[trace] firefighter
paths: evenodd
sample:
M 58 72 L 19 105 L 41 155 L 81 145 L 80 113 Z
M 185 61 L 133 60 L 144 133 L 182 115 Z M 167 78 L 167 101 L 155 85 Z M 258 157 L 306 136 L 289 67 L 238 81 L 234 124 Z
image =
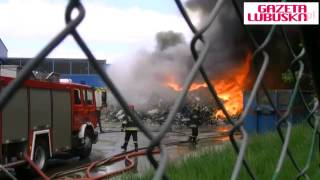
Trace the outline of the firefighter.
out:
M 195 105 L 192 110 L 190 117 L 190 123 L 189 127 L 190 127 L 192 131 L 192 135 L 191 135 L 189 140 L 193 143 L 196 144 L 197 140 L 198 132 L 198 127 L 200 124 L 200 107 L 197 105 Z
M 138 151 L 138 142 L 137 133 L 138 129 L 135 122 L 132 119 L 132 118 L 127 115 L 125 115 L 125 117 L 123 119 L 122 126 L 125 132 L 125 137 L 124 144 L 120 147 L 125 151 L 127 150 L 127 146 L 131 136 L 133 137 L 134 147 L 135 147 L 135 151 Z M 134 113 L 134 107 L 133 105 L 129 105 L 129 109 Z

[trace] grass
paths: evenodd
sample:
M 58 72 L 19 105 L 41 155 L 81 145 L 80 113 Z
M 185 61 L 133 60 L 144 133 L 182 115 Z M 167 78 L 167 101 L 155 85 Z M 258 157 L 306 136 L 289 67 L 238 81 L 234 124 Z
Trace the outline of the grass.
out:
M 167 167 L 166 171 L 170 179 L 199 179 L 203 180 L 208 179 L 230 179 L 236 158 L 234 151 L 229 143 L 223 149 L 218 151 L 213 149 L 193 155 L 191 155 L 184 159 L 178 162 L 171 162 Z M 273 132 L 274 133 L 268 133 L 261 135 L 256 135 L 250 136 L 249 143 L 246 153 L 246 158 L 257 179 L 271 179 L 277 163 L 278 157 L 279 159 L 282 144 L 277 133 Z M 312 129 L 306 125 L 298 125 L 293 127 L 289 147 L 292 152 L 299 165 L 302 169 L 305 165 L 308 154 L 312 136 Z M 316 144 L 314 154 L 310 168 L 307 173 L 311 179 L 320 179 L 319 158 L 319 145 Z M 296 179 L 297 172 L 287 156 L 278 179 Z M 154 171 L 150 170 L 141 177 L 133 174 L 128 174 L 122 177 L 122 179 L 152 179 Z M 250 179 L 242 166 L 239 179 L 243 180 Z M 317 144 L 319 141 L 317 138 Z

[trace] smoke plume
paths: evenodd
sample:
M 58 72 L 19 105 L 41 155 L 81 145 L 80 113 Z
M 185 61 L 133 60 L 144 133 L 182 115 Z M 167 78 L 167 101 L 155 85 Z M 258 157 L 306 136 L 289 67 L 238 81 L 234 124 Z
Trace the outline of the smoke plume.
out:
M 183 35 L 172 31 L 167 32 L 159 32 L 156 36 L 156 47 L 154 51 L 150 52 L 143 50 L 139 51 L 133 59 L 120 63 L 116 63 L 110 66 L 107 71 L 129 103 L 135 104 L 139 108 L 145 108 L 151 105 L 157 105 L 157 103 L 165 103 L 172 102 L 176 94 L 164 84 L 173 77 L 175 81 L 182 83 L 191 63 L 191 56 L 188 45 L 187 45 Z
M 135 104 L 139 108 L 145 108 L 162 103 L 171 103 L 176 96 L 176 92 L 166 86 L 166 82 L 171 80 L 182 85 L 189 71 L 194 63 L 192 59 L 189 46 L 182 34 L 172 31 L 156 33 L 156 46 L 153 52 L 142 50 L 137 53 L 132 59 L 119 63 L 115 63 L 110 66 L 107 71 L 129 103 Z M 251 46 L 245 33 L 231 1 L 225 1 L 216 19 L 204 36 L 207 41 L 211 44 L 207 58 L 203 66 L 208 74 L 211 80 L 220 79 L 227 79 L 235 75 L 232 73 L 239 67 L 244 64 L 244 60 L 249 51 L 251 51 Z M 216 0 L 187 0 L 186 7 L 190 10 L 196 12 L 200 15 L 200 21 L 197 26 L 198 30 L 206 21 L 210 12 L 216 3 Z M 284 48 L 273 48 L 285 46 L 277 41 L 273 41 L 274 46 L 270 49 L 271 54 L 277 54 Z M 277 82 L 281 78 L 281 74 L 275 74 L 273 70 L 266 79 L 272 83 Z M 258 40 L 263 39 L 264 35 L 267 30 L 265 27 L 252 29 L 256 32 Z M 202 82 L 202 78 L 198 75 L 195 81 Z M 282 67 L 277 60 L 276 62 L 277 68 Z M 198 47 L 201 47 L 201 43 L 198 43 Z
M 182 34 L 171 31 L 167 32 L 159 32 L 156 36 L 156 49 L 152 52 L 143 51 L 138 52 L 132 60 L 121 63 L 115 63 L 108 68 L 108 72 L 129 103 L 135 104 L 141 107 L 151 105 L 160 102 L 171 102 L 177 94 L 164 85 L 169 80 L 173 80 L 181 85 L 184 81 L 188 72 L 194 63 L 191 56 L 190 48 Z M 211 46 L 207 58 L 205 61 L 204 66 L 211 79 L 217 79 L 227 75 L 227 71 L 241 65 L 246 54 L 249 48 L 240 23 L 232 6 L 229 2 L 226 2 L 212 26 L 205 35 L 205 39 L 211 42 Z M 190 0 L 186 2 L 186 7 L 192 11 L 197 11 L 200 15 L 200 23 L 198 29 L 207 20 L 208 14 L 215 4 L 216 0 Z M 202 78 L 198 75 L 196 81 L 202 82 Z

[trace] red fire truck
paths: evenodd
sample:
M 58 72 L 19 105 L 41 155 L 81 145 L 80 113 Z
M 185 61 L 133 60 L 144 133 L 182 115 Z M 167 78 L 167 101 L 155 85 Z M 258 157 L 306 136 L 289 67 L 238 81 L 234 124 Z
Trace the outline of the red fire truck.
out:
M 98 134 L 96 130 L 97 123 L 95 94 L 93 89 L 86 85 L 70 83 L 49 82 L 34 80 L 27 80 L 8 103 L 1 113 L 0 120 L 0 160 L 2 165 L 19 164 L 23 159 L 25 153 L 42 169 L 46 168 L 47 160 L 60 152 L 70 152 L 83 157 L 89 156 L 92 148 L 92 144 L 96 143 Z M 0 77 L 0 88 L 4 88 L 14 78 L 6 77 Z

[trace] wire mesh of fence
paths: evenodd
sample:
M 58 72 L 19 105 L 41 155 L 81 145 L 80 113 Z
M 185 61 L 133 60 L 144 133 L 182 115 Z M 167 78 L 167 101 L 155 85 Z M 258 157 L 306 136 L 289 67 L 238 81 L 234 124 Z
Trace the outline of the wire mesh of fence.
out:
M 243 166 L 251 179 L 256 179 L 255 174 L 245 157 L 249 136 L 244 127 L 244 118 L 248 115 L 249 109 L 259 89 L 262 88 L 271 105 L 280 118 L 277 124 L 277 130 L 282 143 L 281 153 L 278 160 L 276 168 L 271 179 L 278 179 L 286 156 L 288 156 L 297 171 L 297 180 L 301 177 L 309 179 L 308 172 L 314 151 L 317 137 L 319 133 L 318 127 L 319 123 L 319 118 L 315 113 L 318 107 L 318 102 L 314 101 L 314 105 L 311 109 L 301 93 L 300 85 L 304 68 L 304 63 L 302 59 L 306 53 L 305 49 L 302 47 L 298 55 L 295 53 L 289 40 L 285 28 L 280 26 L 283 38 L 292 57 L 290 68 L 292 74 L 295 82 L 288 106 L 284 114 L 279 113 L 271 99 L 270 96 L 263 83 L 263 78 L 269 63 L 269 54 L 265 49 L 273 37 L 278 26 L 274 25 L 271 27 L 262 43 L 258 43 L 248 27 L 243 26 L 254 48 L 252 59 L 256 70 L 256 78 L 249 98 L 239 118 L 233 121 L 230 115 L 219 98 L 214 86 L 209 79 L 207 74 L 202 65 L 205 60 L 208 53 L 211 42 L 205 39 L 204 34 L 210 27 L 215 25 L 215 20 L 221 9 L 224 8 L 225 0 L 217 0 L 206 21 L 199 30 L 193 24 L 188 14 L 180 0 L 175 0 L 176 5 L 190 29 L 194 34 L 190 44 L 190 50 L 195 62 L 189 72 L 184 82 L 182 91 L 178 95 L 170 112 L 165 122 L 161 127 L 159 133 L 155 135 L 143 124 L 141 119 L 134 113 L 130 111 L 126 100 L 105 71 L 99 64 L 84 40 L 76 29 L 85 17 L 85 8 L 79 0 L 70 0 L 65 11 L 65 19 L 66 25 L 64 29 L 59 33 L 33 58 L 27 63 L 18 76 L 6 87 L 1 91 L 0 98 L 0 111 L 6 106 L 6 104 L 32 72 L 50 52 L 54 50 L 68 36 L 72 36 L 75 41 L 81 49 L 104 82 L 108 87 L 123 109 L 137 124 L 139 128 L 142 132 L 150 141 L 149 147 L 147 151 L 147 157 L 155 169 L 155 173 L 153 179 L 167 179 L 171 178 L 165 172 L 168 159 L 165 147 L 161 143 L 165 135 L 169 131 L 174 119 L 175 115 L 180 108 L 196 75 L 199 71 L 209 91 L 219 107 L 232 127 L 229 133 L 230 140 L 237 156 L 232 173 L 229 177 L 233 180 L 238 179 L 241 167 Z M 297 96 L 299 96 L 303 101 L 304 106 L 308 109 L 308 115 L 306 119 L 312 130 L 312 138 L 310 143 L 308 156 L 303 167 L 299 167 L 289 147 L 292 128 L 292 123 L 288 118 Z M 242 16 L 240 8 L 236 1 L 232 0 L 233 5 L 242 24 Z M 156 160 L 152 153 L 155 147 L 160 147 L 161 152 L 159 160 Z M 236 140 L 235 135 L 236 132 L 241 132 L 242 136 L 242 140 Z M 291 66 L 298 66 L 299 70 L 297 76 Z M 77 17 L 71 18 L 72 11 L 78 11 Z M 202 48 L 198 51 L 195 44 L 202 43 Z M 8 175 L 10 172 L 2 168 Z M 259 68 L 256 64 L 261 64 Z M 10 175 L 11 179 L 16 179 Z

